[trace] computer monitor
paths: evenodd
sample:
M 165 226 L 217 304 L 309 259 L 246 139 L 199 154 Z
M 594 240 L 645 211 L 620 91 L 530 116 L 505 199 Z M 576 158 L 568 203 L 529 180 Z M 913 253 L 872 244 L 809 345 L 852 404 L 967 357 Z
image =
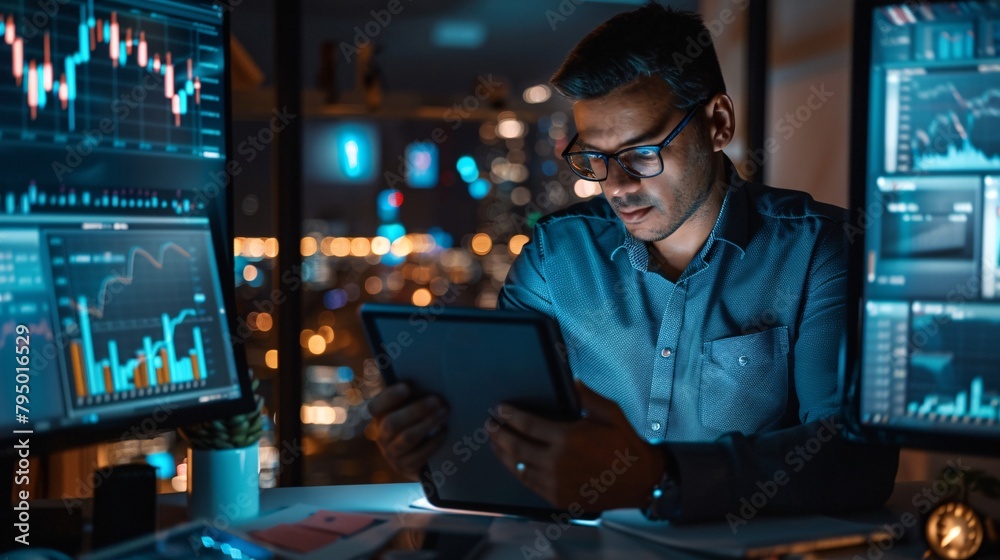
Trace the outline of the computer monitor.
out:
M 908 446 L 954 449 L 986 454 L 1000 453 L 1000 346 L 1000 51 L 1000 3 L 993 1 L 939 2 L 892 2 L 863 0 L 856 2 L 853 86 L 851 224 L 851 324 L 857 327 L 849 341 L 848 364 L 855 364 L 850 404 L 856 429 L 869 437 Z
M 16 430 L 31 430 L 32 449 L 61 447 L 126 436 L 145 436 L 177 426 L 246 411 L 254 407 L 249 379 L 235 325 L 226 160 L 229 137 L 228 18 L 224 3 L 194 0 L 95 0 L 44 2 L 0 0 L 0 371 L 5 380 L 0 394 L 9 411 L 0 416 L 3 452 L 11 452 Z

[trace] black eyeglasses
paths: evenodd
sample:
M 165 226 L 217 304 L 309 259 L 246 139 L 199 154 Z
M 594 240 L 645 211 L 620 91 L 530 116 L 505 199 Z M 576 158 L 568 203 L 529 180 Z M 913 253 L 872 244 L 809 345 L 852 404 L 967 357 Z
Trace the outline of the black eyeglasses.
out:
M 608 176 L 608 159 L 614 160 L 629 174 L 638 178 L 647 178 L 659 175 L 664 169 L 661 151 L 684 129 L 704 103 L 704 100 L 698 102 L 660 144 L 629 147 L 612 154 L 589 150 L 572 152 L 569 151 L 577 141 L 579 134 L 575 135 L 561 155 L 576 175 L 588 181 L 605 181 Z

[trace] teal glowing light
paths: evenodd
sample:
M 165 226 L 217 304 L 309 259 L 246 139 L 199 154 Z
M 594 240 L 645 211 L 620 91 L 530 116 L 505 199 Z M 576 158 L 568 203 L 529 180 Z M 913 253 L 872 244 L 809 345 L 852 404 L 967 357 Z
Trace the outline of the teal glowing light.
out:
M 345 171 L 348 176 L 354 178 L 358 177 L 362 171 L 359 159 L 359 155 L 360 149 L 358 143 L 355 139 L 349 139 L 344 143 L 345 165 Z
M 472 197 L 477 200 L 485 198 L 489 193 L 492 186 L 489 181 L 480 178 L 475 180 L 469 184 L 469 192 Z
M 467 155 L 459 158 L 456 165 L 457 170 L 463 180 L 468 183 L 471 183 L 479 177 L 479 171 L 478 166 L 472 157 Z
M 320 122 L 307 125 L 304 136 L 304 152 L 303 170 L 307 181 L 321 183 L 345 184 L 371 183 L 379 176 L 381 166 L 378 128 L 366 123 L 348 122 L 326 123 Z
M 380 263 L 385 266 L 391 267 L 399 265 L 406 261 L 406 256 L 398 256 L 390 251 L 388 254 L 382 255 Z
M 381 221 L 386 222 L 394 222 L 398 220 L 399 208 L 402 202 L 402 193 L 394 189 L 387 189 L 380 192 L 377 197 L 377 212 Z
M 432 30 L 432 40 L 435 46 L 446 48 L 478 49 L 485 43 L 487 36 L 486 26 L 477 21 L 445 20 L 437 23 Z
M 379 226 L 376 231 L 377 236 L 388 238 L 391 243 L 392 242 L 406 235 L 406 229 L 401 223 L 387 223 Z
M 146 462 L 156 469 L 156 477 L 162 480 L 168 480 L 172 478 L 176 475 L 176 467 L 171 453 L 165 452 L 151 454 L 146 456 Z
M 349 182 L 367 182 L 373 180 L 376 174 L 377 160 L 377 137 L 376 132 L 371 126 L 351 123 L 342 123 L 332 127 L 332 138 L 336 144 L 336 166 L 332 174 L 337 180 Z
M 406 150 L 406 175 L 408 186 L 415 188 L 434 188 L 439 182 L 438 158 L 438 149 L 435 144 L 428 142 L 410 143 Z
M 433 237 L 437 246 L 442 249 L 447 249 L 452 248 L 454 243 L 452 235 L 437 227 L 431 227 L 427 233 Z

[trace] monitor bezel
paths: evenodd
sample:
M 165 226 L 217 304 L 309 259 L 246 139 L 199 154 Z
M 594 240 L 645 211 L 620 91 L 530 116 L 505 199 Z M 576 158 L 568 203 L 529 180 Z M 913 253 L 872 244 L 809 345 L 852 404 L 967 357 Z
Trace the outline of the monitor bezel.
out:
M 864 424 L 861 419 L 862 385 L 860 357 L 863 351 L 865 252 L 865 230 L 869 225 L 867 207 L 867 190 L 869 141 L 868 136 L 871 113 L 870 99 L 873 27 L 873 12 L 876 7 L 905 4 L 902 0 L 855 0 L 852 63 L 852 92 L 850 142 L 850 221 L 846 224 L 849 240 L 847 319 L 848 333 L 845 352 L 846 376 L 843 405 L 849 431 L 867 440 L 894 445 L 932 450 L 973 453 L 980 455 L 1000 455 L 1000 447 L 995 446 L 999 437 L 949 431 L 943 426 L 928 430 L 894 426 Z M 946 3 L 948 0 L 922 0 L 922 3 Z
M 154 430 L 140 430 L 142 438 L 149 438 L 188 425 L 215 420 L 249 412 L 256 407 L 250 374 L 244 349 L 244 341 L 237 336 L 239 326 L 235 297 L 235 276 L 233 248 L 233 191 L 230 180 L 222 190 L 223 196 L 210 197 L 208 205 L 209 227 L 229 329 L 231 344 L 240 390 L 240 398 L 201 404 L 191 404 L 173 409 L 164 421 L 157 421 Z M 16 451 L 13 447 L 20 438 L 30 438 L 30 452 L 52 452 L 89 445 L 134 439 L 135 428 L 139 427 L 151 414 L 145 414 L 140 417 L 123 417 L 111 418 L 98 424 L 75 425 L 31 434 L 4 433 L 0 436 L 1 456 L 15 457 Z M 221 161 L 224 168 L 233 156 L 232 140 L 231 39 L 231 12 L 226 3 L 218 3 L 222 13 L 222 35 L 225 70 L 222 77 L 224 97 L 227 103 L 224 117 L 226 157 Z M 207 5 L 206 1 L 193 4 Z

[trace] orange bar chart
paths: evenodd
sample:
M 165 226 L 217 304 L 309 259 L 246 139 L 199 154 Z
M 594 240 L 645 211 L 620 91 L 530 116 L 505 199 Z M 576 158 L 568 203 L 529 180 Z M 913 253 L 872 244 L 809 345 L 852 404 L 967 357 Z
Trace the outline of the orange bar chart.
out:
M 189 353 L 191 368 L 191 372 L 194 380 L 199 380 L 201 376 L 200 375 L 200 365 L 198 361 L 198 355 L 193 351 Z
M 133 383 L 136 388 L 145 388 L 148 384 L 147 362 L 145 354 L 140 351 L 137 356 L 138 362 L 133 374 Z
M 76 392 L 78 397 L 82 398 L 87 396 L 87 389 L 84 381 L 82 349 L 79 342 L 73 341 L 70 345 L 71 362 L 74 378 Z
M 110 394 L 114 392 L 114 385 L 112 379 L 111 367 L 109 365 L 105 365 L 103 368 L 106 392 Z
M 161 384 L 166 384 L 170 383 L 171 375 L 172 372 L 169 369 L 169 361 L 168 354 L 166 349 L 160 349 L 160 356 L 162 367 L 158 371 L 160 372 L 160 376 L 157 381 Z

